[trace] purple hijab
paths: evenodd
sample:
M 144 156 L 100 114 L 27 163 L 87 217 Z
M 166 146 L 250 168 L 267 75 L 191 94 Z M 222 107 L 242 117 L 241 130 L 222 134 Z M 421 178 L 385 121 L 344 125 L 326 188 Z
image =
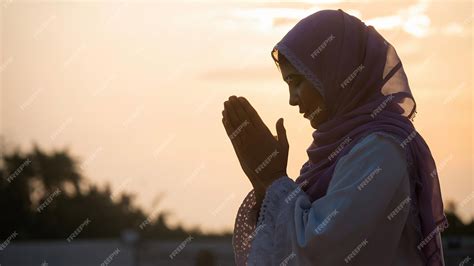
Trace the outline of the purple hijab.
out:
M 284 55 L 291 64 L 310 81 L 323 97 L 330 118 L 313 133 L 313 142 L 307 150 L 309 158 L 300 171 L 300 177 L 296 180 L 314 202 L 326 194 L 337 161 L 343 156 L 362 138 L 373 132 L 385 132 L 396 136 L 401 141 L 401 145 L 406 151 L 410 165 L 412 207 L 416 209 L 421 228 L 419 249 L 423 255 L 427 265 L 442 265 L 442 249 L 434 236 L 437 231 L 441 231 L 447 222 L 443 209 L 440 187 L 434 160 L 426 143 L 416 131 L 411 121 L 416 111 L 416 104 L 411 92 L 402 64 L 393 47 L 371 26 L 367 26 L 360 20 L 340 10 L 324 10 L 306 17 L 295 25 L 274 48 L 272 55 L 278 66 L 278 53 Z

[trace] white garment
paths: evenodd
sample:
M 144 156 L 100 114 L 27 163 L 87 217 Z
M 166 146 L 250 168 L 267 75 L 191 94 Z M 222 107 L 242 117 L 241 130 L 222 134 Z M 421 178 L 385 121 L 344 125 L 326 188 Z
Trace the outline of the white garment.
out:
M 378 132 L 368 135 L 353 146 L 349 152 L 338 161 L 326 195 L 311 203 L 308 197 L 295 182 L 287 177 L 281 177 L 268 188 L 256 224 L 255 198 L 252 190 L 242 204 L 237 215 L 233 240 L 236 263 L 240 265 L 273 265 L 316 265 L 320 266 L 359 265 L 367 266 L 374 265 L 408 265 L 412 266 L 423 265 L 421 254 L 417 248 L 420 243 L 418 218 L 410 206 L 412 202 L 406 150 L 399 145 L 400 141 L 394 137 L 385 133 Z M 441 241 L 438 233 L 437 241 Z

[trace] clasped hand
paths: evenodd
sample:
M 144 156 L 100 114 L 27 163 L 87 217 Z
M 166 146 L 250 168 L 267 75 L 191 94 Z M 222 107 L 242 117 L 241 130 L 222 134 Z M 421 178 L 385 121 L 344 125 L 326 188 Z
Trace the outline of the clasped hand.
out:
M 224 102 L 223 118 L 222 119 L 226 132 L 230 139 L 242 168 L 252 184 L 257 197 L 261 199 L 264 195 L 266 190 L 271 183 L 280 177 L 287 175 L 286 170 L 287 166 L 289 146 L 282 118 L 276 122 L 277 136 L 274 136 L 262 120 L 256 111 L 244 97 L 231 96 L 228 101 Z

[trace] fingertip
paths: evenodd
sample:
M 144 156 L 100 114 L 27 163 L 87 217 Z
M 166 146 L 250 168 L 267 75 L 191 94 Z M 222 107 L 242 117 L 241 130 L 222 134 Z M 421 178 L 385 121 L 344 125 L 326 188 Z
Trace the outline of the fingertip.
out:
M 277 124 L 281 126 L 282 124 L 283 126 L 283 118 L 280 118 L 277 120 Z

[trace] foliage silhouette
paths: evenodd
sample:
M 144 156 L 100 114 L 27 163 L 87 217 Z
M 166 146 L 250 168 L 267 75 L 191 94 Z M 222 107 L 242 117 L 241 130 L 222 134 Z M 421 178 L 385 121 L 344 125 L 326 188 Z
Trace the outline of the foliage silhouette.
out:
M 180 226 L 172 229 L 166 222 L 169 212 L 163 211 L 151 218 L 140 208 L 134 205 L 134 196 L 128 193 L 123 193 L 112 197 L 110 185 L 100 188 L 96 185 L 87 185 L 87 180 L 79 173 L 77 160 L 66 150 L 47 153 L 34 144 L 33 150 L 25 154 L 17 150 L 3 154 L 0 166 L 0 238 L 5 239 L 14 232 L 18 233 L 18 239 L 66 239 L 71 236 L 75 238 L 118 238 L 124 230 L 135 230 L 142 238 L 183 239 L 190 235 L 194 237 L 209 238 L 230 237 L 232 233 L 216 234 L 202 234 L 199 229 L 185 230 Z M 83 229 L 76 235 L 72 234 L 79 228 Z

